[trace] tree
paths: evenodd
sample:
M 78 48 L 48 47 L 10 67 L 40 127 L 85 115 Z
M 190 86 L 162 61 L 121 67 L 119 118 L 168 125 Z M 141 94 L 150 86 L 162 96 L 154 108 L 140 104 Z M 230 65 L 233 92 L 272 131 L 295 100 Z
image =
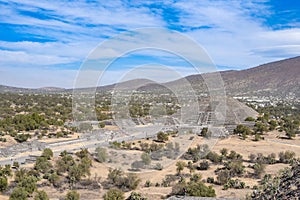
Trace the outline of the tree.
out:
M 295 152 L 287 150 L 288 151 L 282 152 L 280 152 L 279 155 L 279 161 L 282 163 L 290 163 L 293 158 L 294 160 L 295 156 Z
M 48 181 L 55 187 L 58 187 L 59 185 L 60 178 L 57 173 L 53 173 L 48 177 Z
M 187 194 L 188 196 L 192 196 L 209 197 L 214 197 L 216 196 L 215 191 L 212 187 L 213 186 L 209 186 L 207 187 L 203 182 L 199 181 L 201 182 L 190 182 L 190 183 L 187 188 Z
M 65 152 L 64 154 L 62 151 L 62 158 L 61 158 L 56 161 L 56 165 L 57 173 L 60 174 L 65 172 L 68 171 L 71 166 L 75 165 L 75 161 L 74 161 L 73 157 Z
M 43 150 L 42 157 L 44 157 L 48 160 L 50 160 L 53 156 L 53 152 L 50 148 L 46 148 Z
M 13 162 L 13 168 L 14 166 L 17 170 L 20 166 L 19 163 L 16 161 Z
M 108 175 L 108 179 L 111 183 L 115 183 L 117 182 L 117 178 L 118 179 L 123 176 L 124 176 L 124 172 L 120 169 L 111 169 L 110 167 Z
M 78 130 L 79 128 L 79 131 L 83 132 L 87 132 L 92 130 L 93 128 L 93 126 L 89 123 L 82 123 L 80 124 Z
M 22 179 L 21 179 L 18 185 L 18 187 L 21 187 L 25 189 L 25 190 L 28 194 L 32 194 L 37 188 L 37 178 L 33 176 L 29 176 L 27 175 Z
M 85 157 L 89 157 L 89 153 L 88 149 L 84 148 L 85 149 L 82 149 L 74 154 L 76 154 L 76 156 L 77 156 L 81 159 L 83 159 Z
M 272 119 L 269 123 L 270 125 L 269 130 L 271 131 L 276 130 L 274 129 L 278 126 L 277 121 L 273 120 Z
M 24 189 L 26 188 L 20 187 L 15 187 L 11 194 L 9 198 L 9 200 L 27 200 L 28 198 L 28 194 L 26 190 Z
M 123 200 L 125 199 L 124 194 L 121 190 L 114 188 L 110 189 L 109 190 L 104 196 L 103 195 L 104 200 Z
M 200 135 L 203 137 L 207 138 L 211 137 L 212 134 L 211 131 L 209 131 L 207 127 L 204 127 L 201 131 Z
M 241 135 L 247 135 L 251 134 L 251 132 L 250 128 L 241 124 L 239 124 L 234 130 L 234 134 Z
M 125 200 L 149 200 L 147 198 L 143 197 L 142 196 L 140 193 L 132 192 L 128 198 Z
M 151 158 L 149 154 L 145 152 L 141 155 L 141 158 L 143 162 L 145 165 L 149 165 L 151 162 Z
M 20 166 L 20 164 L 16 161 L 13 162 L 13 168 L 14 166 L 17 170 Z
M 92 164 L 92 160 L 90 158 L 86 157 L 85 157 L 83 158 L 82 158 L 80 163 L 78 164 L 79 170 L 80 168 L 81 174 L 82 176 L 86 175 L 90 175 L 90 168 Z
M 191 161 L 189 161 L 187 165 L 188 170 L 189 169 L 191 175 L 195 170 L 195 167 Z
M 209 165 L 208 161 L 202 161 L 204 162 L 200 162 L 199 167 L 196 169 L 203 170 L 208 170 L 209 169 Z
M 186 168 L 186 163 L 182 161 L 178 161 L 176 164 L 177 168 L 176 169 L 179 175 L 181 172 L 184 168 L 185 166 Z
M 228 153 L 228 149 L 224 148 L 220 150 L 220 153 L 223 155 L 221 156 L 225 156 L 226 157 Z
M 217 181 L 218 184 L 223 185 L 230 179 L 230 171 L 226 169 L 224 170 L 222 170 L 218 172 Z
M 214 197 L 216 196 L 215 191 L 212 187 L 213 186 L 207 186 L 201 181 L 194 182 L 196 181 L 191 181 L 188 183 L 178 183 L 172 187 L 172 195 L 185 195 L 189 196 L 208 197 Z
M 266 130 L 267 132 L 267 128 L 265 124 L 260 122 L 256 122 L 255 124 L 254 131 L 256 134 L 263 134 Z
M 8 181 L 6 177 L 4 176 L 0 176 L 0 192 L 2 192 L 6 190 L 8 186 Z
M 105 126 L 105 122 L 99 122 L 99 126 L 98 124 L 99 128 L 104 128 Z
M 240 160 L 234 160 L 232 161 L 231 161 L 225 164 L 225 166 L 229 171 L 230 169 L 230 175 L 233 176 L 237 176 L 235 175 L 239 176 L 243 174 L 244 172 L 245 166 L 243 166 L 243 162 Z
M 105 148 L 97 147 L 95 151 L 96 156 L 96 160 L 101 163 L 107 162 L 106 161 L 108 156 L 107 152 Z
M 265 165 L 264 164 L 256 163 L 256 165 L 255 163 L 253 167 L 254 171 L 254 175 L 259 178 L 261 178 L 262 175 L 265 171 Z
M 287 135 L 288 139 L 291 139 L 296 136 L 296 134 L 294 130 L 292 130 L 286 129 L 286 137 Z
M 68 192 L 66 196 L 66 200 L 79 200 L 80 199 L 80 195 L 77 191 L 73 190 L 72 190 Z
M 161 142 L 169 141 L 168 140 L 168 134 L 165 133 L 161 131 L 158 133 L 157 134 L 157 140 Z
M 246 118 L 245 121 L 255 121 L 255 119 L 254 118 L 249 116 L 249 117 Z
M 71 166 L 69 169 L 68 174 L 68 178 L 71 184 L 71 185 L 81 180 L 82 172 L 80 168 L 79 169 L 78 165 L 74 164 L 76 165 Z
M 124 191 L 127 191 L 136 189 L 141 180 L 138 178 L 136 174 L 125 174 L 122 170 L 118 169 L 109 169 L 108 178 L 108 182 L 121 189 Z
M 38 157 L 35 164 L 34 169 L 35 169 L 39 172 L 45 173 L 51 169 L 52 167 L 52 165 L 47 158 L 48 157 Z
M 41 191 L 37 191 L 35 196 L 34 200 L 49 200 L 49 198 L 46 192 L 42 190 Z

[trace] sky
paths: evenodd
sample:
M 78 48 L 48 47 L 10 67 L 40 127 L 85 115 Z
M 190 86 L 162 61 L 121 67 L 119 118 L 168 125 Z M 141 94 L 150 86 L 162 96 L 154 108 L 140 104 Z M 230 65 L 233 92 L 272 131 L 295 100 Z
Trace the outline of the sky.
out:
M 186 1 L 180 0 L 127 1 L 81 0 L 77 1 L 59 0 L 46 1 L 42 0 L 14 0 L 4 1 L 0 0 L 0 84 L 21 87 L 37 88 L 42 87 L 58 87 L 73 88 L 79 70 L 93 52 L 106 41 L 128 31 L 144 28 L 160 28 L 172 30 L 182 34 L 194 41 L 203 48 L 218 70 L 239 70 L 257 66 L 266 63 L 300 55 L 300 1 L 294 0 L 193 0 Z M 175 69 L 183 76 L 196 73 L 184 59 L 170 53 L 156 50 L 142 50 L 138 52 L 131 52 L 118 59 L 105 71 L 105 75 L 98 84 L 104 85 L 116 82 L 128 72 L 137 66 L 164 66 Z M 124 44 L 120 43 L 110 47 L 105 55 L 110 56 L 119 55 L 115 52 Z M 158 77 L 162 74 L 158 71 L 152 70 L 152 75 Z M 160 35 L 153 35 L 145 40 L 158 39 Z M 189 46 L 183 44 L 182 49 L 189 50 Z M 192 53 L 191 49 L 188 53 Z

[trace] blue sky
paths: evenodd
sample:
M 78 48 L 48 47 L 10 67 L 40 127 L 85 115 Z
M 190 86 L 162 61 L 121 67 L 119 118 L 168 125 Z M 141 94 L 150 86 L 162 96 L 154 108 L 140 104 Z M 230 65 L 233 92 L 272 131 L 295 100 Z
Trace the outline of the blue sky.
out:
M 300 2 L 293 0 L 208 0 L 174 1 L 170 0 L 142 1 L 102 1 L 90 0 L 70 1 L 16 0 L 0 1 L 0 84 L 25 87 L 42 87 L 47 86 L 72 87 L 81 64 L 93 49 L 104 41 L 125 31 L 138 28 L 159 27 L 171 29 L 185 34 L 202 46 L 220 70 L 233 69 L 244 69 L 272 61 L 293 57 L 300 55 Z M 187 68 L 187 63 L 173 56 L 161 56 L 157 53 L 128 55 L 112 66 L 106 78 L 101 84 L 107 84 L 115 82 L 130 66 L 155 63 L 173 67 L 181 71 L 183 75 L 195 73 Z

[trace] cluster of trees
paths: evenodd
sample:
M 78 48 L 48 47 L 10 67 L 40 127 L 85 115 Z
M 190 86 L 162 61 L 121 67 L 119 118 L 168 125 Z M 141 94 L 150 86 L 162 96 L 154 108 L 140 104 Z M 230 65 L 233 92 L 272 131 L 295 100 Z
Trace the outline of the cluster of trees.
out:
M 207 154 L 208 153 L 210 152 L 209 149 L 208 145 L 206 144 L 202 145 L 197 145 L 197 147 L 193 148 L 189 148 L 187 152 L 183 155 L 183 158 L 187 160 L 193 160 L 191 161 L 196 162 L 198 161 L 202 158 L 204 158 Z
M 22 94 L 4 93 L 0 93 L 0 133 L 4 133 L 6 135 L 10 135 L 20 142 L 26 141 L 29 137 L 25 134 L 18 134 L 19 132 L 36 130 L 42 133 L 39 138 L 40 138 L 50 131 L 49 127 L 51 126 L 63 128 L 64 124 L 67 120 L 72 120 L 72 99 L 70 98 L 70 94 L 34 94 L 26 93 Z M 111 119 L 111 114 L 108 112 L 111 101 L 107 101 L 109 94 L 97 94 L 98 98 L 96 102 L 96 113 L 99 120 Z M 58 137 L 63 137 L 71 132 L 62 132 L 58 133 Z M 91 127 L 82 126 L 81 128 L 90 130 Z M 73 131 L 77 131 L 71 127 L 69 129 Z M 104 127 L 101 122 L 101 127 Z
M 109 189 L 108 191 L 103 197 L 104 200 L 125 200 L 124 192 L 122 190 L 115 188 L 111 188 L 113 189 Z M 131 192 L 130 196 L 126 199 L 127 200 L 148 200 L 148 199 L 144 197 L 139 193 L 135 192 Z
M 137 176 L 136 174 L 130 173 L 127 174 L 125 173 L 120 169 L 111 169 L 110 167 L 108 177 L 105 186 L 109 188 L 114 187 L 115 187 L 123 191 L 128 191 L 135 190 L 140 182 L 141 181 Z
M 203 177 L 199 174 L 194 174 L 187 183 L 184 179 L 181 179 L 177 184 L 172 187 L 172 191 L 171 195 L 193 196 L 204 197 L 215 197 L 216 195 L 215 190 L 211 187 L 213 186 L 207 186 L 203 183 L 201 179 Z
M 262 107 L 257 108 L 258 113 L 265 113 L 266 116 L 272 116 L 273 120 L 268 120 L 269 128 L 269 130 L 273 130 L 276 128 L 280 131 L 285 131 L 286 135 L 289 139 L 291 139 L 300 133 L 299 127 L 300 125 L 300 116 L 299 112 L 300 106 L 299 104 L 295 104 L 292 106 L 281 104 L 280 104 L 276 106 Z
M 50 184 L 56 187 L 61 187 L 63 183 L 69 184 L 70 190 L 67 194 L 65 198 L 67 200 L 79 200 L 80 194 L 72 189 L 75 183 L 79 183 L 82 177 L 90 174 L 90 168 L 92 161 L 89 153 L 85 148 L 75 154 L 79 159 L 75 159 L 69 154 L 65 151 L 61 153 L 60 157 L 53 167 L 53 153 L 51 149 L 46 148 L 42 153 L 42 155 L 37 158 L 33 168 L 31 169 L 19 168 L 19 164 L 16 162 L 14 162 L 14 168 L 16 169 L 14 173 L 14 177 L 9 186 L 8 181 L 8 177 L 13 175 L 13 172 L 10 165 L 6 165 L 5 167 L 0 167 L 0 192 L 6 191 L 9 187 L 13 188 L 9 198 L 11 200 L 27 200 L 28 198 L 33 196 L 35 200 L 49 200 L 48 196 L 46 192 L 38 189 L 38 182 L 41 180 L 48 180 Z
M 252 154 L 249 155 L 249 161 L 252 163 L 267 164 L 284 163 L 291 163 L 294 159 L 295 161 L 295 156 L 296 156 L 295 152 L 294 152 L 287 150 L 288 151 L 280 152 L 278 155 L 279 160 L 276 160 L 276 154 L 274 153 L 272 153 L 266 156 L 265 157 L 262 153 Z
M 228 182 L 224 184 L 223 189 L 224 190 L 226 190 L 230 188 L 239 189 L 244 189 L 246 186 L 245 182 L 241 181 L 238 179 L 230 179 L 227 181 Z
M 160 96 L 149 94 L 143 94 L 143 96 L 139 96 L 139 94 L 133 94 L 129 103 L 129 112 L 131 117 L 134 118 L 143 117 L 151 115 L 155 117 L 174 114 L 179 108 L 177 104 L 178 102 L 177 98 L 173 96 L 170 95 L 166 96 L 158 95 Z

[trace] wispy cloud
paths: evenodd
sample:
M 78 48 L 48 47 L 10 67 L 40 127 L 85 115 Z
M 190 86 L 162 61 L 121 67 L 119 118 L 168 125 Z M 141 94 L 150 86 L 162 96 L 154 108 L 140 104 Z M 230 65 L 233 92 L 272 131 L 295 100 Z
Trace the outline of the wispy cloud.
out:
M 0 1 L 0 23 L 11 29 L 13 34 L 0 38 L 0 70 L 4 70 L 12 80 L 2 77 L 0 84 L 11 84 L 24 79 L 15 78 L 17 70 L 22 71 L 23 76 L 31 77 L 30 72 L 25 73 L 26 70 L 33 69 L 43 77 L 47 74 L 60 77 L 64 75 L 70 79 L 74 78 L 74 69 L 78 69 L 80 64 L 99 43 L 124 31 L 144 27 L 158 27 L 171 28 L 186 34 L 205 48 L 214 62 L 218 65 L 235 69 L 245 68 L 280 59 L 299 55 L 300 37 L 299 16 L 295 16 L 295 9 L 290 9 L 275 11 L 271 1 L 265 0 L 234 0 L 224 1 L 220 0 L 162 1 L 123 1 L 119 0 L 111 1 L 79 1 L 57 0 L 49 1 L 22 0 Z M 176 58 L 160 52 L 135 52 L 136 59 L 140 59 L 144 56 L 153 56 L 155 61 L 158 56 L 171 66 Z M 98 55 L 109 57 L 118 55 L 119 49 L 114 47 L 121 45 L 117 43 Z M 290 17 L 295 17 L 290 20 L 281 20 L 279 25 L 268 24 L 271 19 L 276 21 L 277 14 L 287 12 Z M 178 48 L 192 56 L 193 52 L 188 46 L 178 42 Z M 63 86 L 70 87 L 73 80 L 57 79 L 67 82 Z M 25 40 L 14 40 L 14 35 L 24 35 Z M 48 85 L 57 85 L 55 79 L 49 78 Z M 155 40 L 158 35 L 149 35 L 147 41 Z M 161 40 L 162 45 L 166 45 L 168 41 Z M 97 51 L 92 56 L 97 59 Z M 119 72 L 124 72 L 120 64 Z M 66 76 L 66 72 L 70 72 L 71 76 Z M 65 70 L 71 66 L 72 70 Z M 20 66 L 27 68 L 21 70 Z

